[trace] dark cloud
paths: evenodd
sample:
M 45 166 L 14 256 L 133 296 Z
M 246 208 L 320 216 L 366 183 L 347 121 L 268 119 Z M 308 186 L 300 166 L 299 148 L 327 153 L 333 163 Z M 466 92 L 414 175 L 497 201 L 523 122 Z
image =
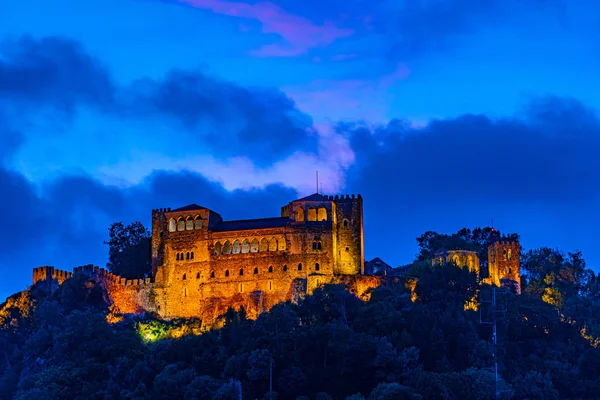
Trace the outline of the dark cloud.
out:
M 293 101 L 277 90 L 264 88 L 245 88 L 233 83 L 215 79 L 199 71 L 174 70 L 161 80 L 141 79 L 129 85 L 117 85 L 100 61 L 87 53 L 78 42 L 60 37 L 37 39 L 26 37 L 19 40 L 5 41 L 0 48 L 0 114 L 12 115 L 12 128 L 19 127 L 17 121 L 34 119 L 46 110 L 62 112 L 57 117 L 62 120 L 65 115 L 70 116 L 80 107 L 91 109 L 101 118 L 110 117 L 122 120 L 125 128 L 127 123 L 146 124 L 152 129 L 166 126 L 170 134 L 162 138 L 166 142 L 173 142 L 173 135 L 190 150 L 200 152 L 212 151 L 215 157 L 247 156 L 260 165 L 278 160 L 297 150 L 316 151 L 318 138 L 313 134 L 311 118 L 298 111 Z M 56 134 L 59 128 L 45 134 Z M 148 140 L 146 135 L 139 140 Z
M 40 187 L 34 186 L 19 174 L 0 168 L 0 208 L 6 212 L 5 227 L 0 233 L 0 274 L 6 278 L 0 281 L 0 298 L 22 289 L 30 282 L 32 268 L 41 265 L 50 265 L 69 270 L 74 266 L 91 263 L 104 266 L 107 259 L 107 246 L 102 242 L 107 239 L 109 224 L 117 221 L 130 222 L 139 219 L 150 229 L 151 209 L 162 207 L 178 207 L 192 203 L 198 203 L 219 213 L 226 219 L 235 219 L 278 216 L 281 206 L 297 197 L 296 191 L 275 185 L 263 189 L 227 191 L 218 184 L 210 182 L 200 175 L 190 172 L 173 173 L 161 171 L 156 172 L 139 185 L 124 189 L 105 185 L 87 176 L 64 176 L 56 180 L 47 182 Z
M 0 47 L 0 101 L 34 107 L 50 106 L 71 113 L 76 106 L 90 104 L 105 106 L 112 102 L 114 90 L 109 74 L 99 61 L 87 54 L 80 44 L 70 39 L 51 37 L 39 39 L 24 37 L 17 40 L 5 40 Z
M 482 115 L 464 115 L 454 119 L 436 120 L 419 130 L 405 121 L 395 120 L 388 125 L 370 129 L 356 125 L 341 125 L 338 129 L 349 134 L 356 154 L 356 163 L 347 173 L 348 190 L 362 193 L 365 199 L 365 215 L 366 246 L 369 257 L 380 255 L 389 258 L 392 263 L 410 262 L 416 248 L 414 238 L 428 230 L 452 232 L 464 227 L 489 226 L 494 218 L 498 227 L 503 231 L 520 233 L 526 246 L 556 245 L 566 250 L 580 248 L 595 262 L 600 262 L 600 257 L 594 253 L 596 246 L 590 233 L 599 225 L 600 187 L 600 120 L 595 112 L 573 99 L 546 97 L 531 102 L 515 116 L 495 119 Z

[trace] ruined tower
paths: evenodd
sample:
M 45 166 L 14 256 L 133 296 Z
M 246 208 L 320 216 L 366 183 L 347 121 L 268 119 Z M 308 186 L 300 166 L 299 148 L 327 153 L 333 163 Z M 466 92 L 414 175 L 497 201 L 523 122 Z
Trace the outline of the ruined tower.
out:
M 491 245 L 488 249 L 488 268 L 490 281 L 497 286 L 502 286 L 507 284 L 511 281 L 516 282 L 516 289 L 520 294 L 520 252 L 521 248 L 519 242 L 510 242 L 500 241 Z

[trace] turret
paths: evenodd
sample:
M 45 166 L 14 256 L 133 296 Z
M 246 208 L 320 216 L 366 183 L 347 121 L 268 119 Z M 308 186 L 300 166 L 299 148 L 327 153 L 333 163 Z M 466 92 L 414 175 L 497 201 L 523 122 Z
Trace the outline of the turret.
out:
M 520 293 L 520 253 L 521 247 L 519 243 L 515 241 L 511 242 L 504 241 L 500 241 L 491 245 L 488 249 L 488 267 L 490 282 L 498 286 L 516 285 L 517 292 Z

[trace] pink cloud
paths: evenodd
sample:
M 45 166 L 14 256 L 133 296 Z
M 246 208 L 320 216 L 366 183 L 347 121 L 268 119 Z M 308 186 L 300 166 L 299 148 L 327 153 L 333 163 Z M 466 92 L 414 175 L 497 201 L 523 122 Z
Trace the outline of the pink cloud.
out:
M 217 0 L 180 0 L 180 2 L 198 8 L 209 10 L 215 13 L 236 17 L 250 19 L 255 19 L 261 22 L 264 33 L 275 33 L 284 39 L 286 43 L 267 45 L 253 52 L 253 55 L 268 57 L 280 57 L 293 56 L 305 53 L 309 48 L 325 46 L 340 38 L 349 36 L 353 34 L 353 30 L 336 28 L 329 20 L 322 25 L 316 25 L 306 18 L 290 14 L 273 3 L 264 2 L 251 5 L 245 3 Z

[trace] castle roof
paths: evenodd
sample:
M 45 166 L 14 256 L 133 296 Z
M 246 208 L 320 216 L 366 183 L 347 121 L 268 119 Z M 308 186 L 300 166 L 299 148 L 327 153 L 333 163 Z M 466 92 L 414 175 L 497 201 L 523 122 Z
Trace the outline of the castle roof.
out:
M 253 219 L 245 220 L 240 220 L 224 221 L 214 227 L 212 230 L 216 232 L 261 229 L 285 227 L 288 224 L 289 220 L 287 217 L 274 217 L 272 218 Z
M 325 201 L 329 200 L 329 197 L 318 193 L 315 193 L 313 194 L 300 199 L 295 200 L 297 201 Z
M 202 207 L 196 204 L 192 204 L 172 210 L 171 212 L 175 212 L 188 211 L 198 210 L 205 209 L 205 207 Z

